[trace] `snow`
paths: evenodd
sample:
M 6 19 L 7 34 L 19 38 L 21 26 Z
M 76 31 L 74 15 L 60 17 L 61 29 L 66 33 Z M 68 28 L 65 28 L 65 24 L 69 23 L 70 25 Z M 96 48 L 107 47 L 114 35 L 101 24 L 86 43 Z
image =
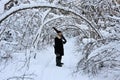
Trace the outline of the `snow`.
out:
M 113 17 L 109 16 L 108 17 L 113 19 L 120 20 L 120 17 L 112 16 Z
M 1 0 L 0 3 L 0 13 L 1 15 L 4 11 L 4 5 L 10 1 L 11 0 L 3 0 L 5 1 Z
M 29 49 L 27 49 L 23 51 L 19 52 L 13 53 L 15 51 L 12 49 L 12 45 L 9 44 L 18 44 L 14 38 L 13 42 L 1 41 L 0 44 L 0 49 L 3 49 L 0 51 L 0 55 L 5 56 L 9 53 L 13 56 L 7 59 L 1 59 L 3 57 L 0 57 L 0 78 L 2 80 L 7 80 L 7 78 L 18 77 L 23 75 L 24 74 L 29 77 L 34 79 L 35 80 L 111 80 L 114 76 L 115 78 L 114 74 L 117 74 L 116 80 L 118 80 L 120 79 L 118 74 L 119 72 L 120 71 L 116 72 L 113 70 L 106 69 L 101 71 L 98 76 L 94 77 L 90 77 L 82 73 L 82 70 L 78 72 L 81 72 L 79 73 L 74 73 L 74 72 L 76 69 L 77 64 L 79 60 L 83 57 L 82 52 L 77 53 L 76 50 L 75 39 L 77 38 L 74 38 L 70 39 L 66 39 L 68 40 L 67 45 L 66 43 L 64 47 L 65 49 L 65 54 L 63 58 L 64 66 L 62 67 L 57 67 L 55 63 L 55 57 L 54 50 L 53 46 L 47 46 L 47 48 L 40 51 L 36 51 L 38 50 L 33 48 Z M 105 38 L 109 38 L 111 36 L 115 34 L 117 34 L 117 32 L 115 32 L 114 27 L 110 28 L 109 27 L 105 30 L 102 30 L 99 32 L 93 23 L 87 19 L 81 14 L 75 10 L 71 9 L 70 8 L 61 6 L 56 4 L 58 0 L 54 0 L 54 2 L 52 3 L 48 3 L 47 1 L 41 0 L 34 2 L 36 1 L 31 1 L 30 4 L 21 4 L 18 6 L 13 7 L 9 10 L 4 11 L 4 4 L 9 0 L 0 0 L 0 23 L 6 18 L 14 12 L 26 9 L 41 7 L 49 8 L 48 10 L 40 14 L 42 14 L 43 15 L 41 21 L 42 19 L 42 25 L 38 28 L 38 32 L 36 32 L 36 36 L 35 38 L 40 35 L 44 26 L 44 25 L 53 20 L 64 17 L 65 18 L 70 18 L 69 16 L 57 15 L 56 14 L 53 18 L 49 19 L 46 20 L 46 17 L 49 13 L 51 9 L 51 8 L 63 10 L 70 12 L 78 17 L 79 17 L 84 20 L 88 24 L 83 24 L 79 25 L 75 24 L 78 26 L 83 30 L 87 30 L 89 29 L 88 25 L 99 35 Z M 112 48 L 119 52 L 115 52 L 113 56 L 114 56 L 118 55 L 120 51 L 120 42 L 118 41 L 113 41 L 115 42 L 111 42 L 108 44 L 104 44 L 103 42 L 102 46 L 94 50 L 92 50 L 92 52 L 88 57 L 88 59 L 95 56 L 99 53 L 101 54 L 104 50 L 108 49 L 108 50 Z M 82 43 L 87 44 L 91 42 L 96 42 L 97 40 L 90 38 L 84 38 L 83 40 L 82 38 Z M 5 27 L 0 25 L 0 38 L 1 36 L 2 31 L 3 33 L 4 28 Z M 120 20 L 120 18 L 115 16 L 111 17 L 112 16 L 105 16 L 107 17 L 118 20 Z M 13 29 L 12 34 L 14 37 L 15 39 L 16 34 Z M 35 44 L 33 45 L 36 46 L 37 46 L 39 40 L 38 38 Z M 34 55 L 37 54 L 36 58 L 34 60 Z M 102 25 L 103 22 L 101 21 L 98 22 Z M 117 24 L 116 24 L 116 25 L 120 26 Z M 13 52 L 9 52 L 12 51 L 13 50 Z M 7 53 L 5 52 L 6 50 L 7 52 Z M 102 36 L 101 34 L 102 32 Z M 107 73 L 107 77 L 106 75 Z
M 76 62 L 77 62 L 77 59 L 75 55 L 73 48 L 74 49 L 73 47 L 75 47 L 73 46 L 73 43 L 72 43 L 73 41 L 71 42 L 71 40 L 70 41 L 68 41 L 68 43 L 65 45 L 65 55 L 64 54 L 63 61 L 62 62 L 64 62 L 64 66 L 61 68 L 55 66 L 56 64 L 55 64 L 55 56 L 53 52 L 54 50 L 52 49 L 50 51 L 47 52 L 48 54 L 44 54 L 45 55 L 45 57 L 40 57 L 44 59 L 42 60 L 42 67 L 43 67 L 42 71 L 40 72 L 40 70 L 38 71 L 38 69 L 32 71 L 38 71 L 37 73 L 39 73 L 40 74 L 40 77 L 38 77 L 38 79 L 35 80 L 41 79 L 41 80 L 64 80 L 65 79 L 65 80 L 74 80 L 74 78 L 71 76 L 73 74 L 73 71 L 75 70 L 75 67 L 76 67 Z M 48 52 L 51 52 L 52 54 L 50 54 Z M 42 53 L 46 53 L 46 51 Z M 48 56 L 48 54 L 50 55 Z M 39 62 L 41 62 L 41 60 Z M 38 62 L 36 63 L 37 64 Z M 45 57 L 47 57 L 45 58 Z M 33 68 L 33 66 L 32 67 Z M 73 55 L 74 55 L 74 56 Z M 40 59 L 40 58 L 39 58 Z M 46 59 L 47 59 L 47 60 Z M 40 65 L 39 65 L 40 66 Z M 41 73 L 41 74 L 40 73 Z M 41 77 L 41 78 L 40 78 Z
M 25 50 L 26 54 L 24 53 L 15 53 L 13 54 L 13 58 L 8 61 L 11 63 L 6 65 L 8 66 L 4 68 L 4 64 L 2 67 L 5 69 L 1 70 L 0 75 L 1 75 L 0 78 L 1 80 L 5 80 L 10 77 L 10 78 L 17 76 L 19 76 L 25 73 L 26 74 L 28 74 L 28 77 L 33 78 L 35 80 L 81 80 L 79 79 L 86 80 L 110 80 L 107 78 L 103 79 L 102 75 L 100 75 L 96 77 L 90 77 L 82 73 L 83 72 L 78 73 L 74 73 L 76 69 L 77 62 L 78 62 L 81 56 L 80 52 L 79 55 L 75 50 L 75 39 L 77 38 L 73 38 L 71 39 L 67 39 L 68 41 L 64 46 L 65 50 L 65 54 L 63 58 L 62 62 L 64 62 L 64 66 L 62 67 L 57 67 L 55 63 L 55 57 L 54 50 L 53 46 L 49 46 L 45 49 L 37 52 L 37 56 L 36 59 L 33 59 L 33 54 L 30 53 L 30 50 Z M 31 60 L 29 64 L 29 69 L 26 65 L 24 68 L 20 68 L 23 66 L 24 62 L 25 58 L 26 60 L 25 54 L 28 58 L 30 54 L 31 56 Z M 120 45 L 115 45 L 119 43 L 113 44 L 115 43 L 112 43 L 108 45 L 107 46 L 112 46 L 117 49 L 119 50 L 119 47 Z M 105 48 L 106 46 L 105 47 L 103 47 L 99 50 L 96 51 L 101 51 L 100 50 Z M 94 51 L 95 54 L 97 52 L 95 51 Z M 94 56 L 94 54 L 91 55 Z M 107 75 L 107 70 L 106 73 Z M 29 76 L 30 75 L 32 76 Z
M 89 38 L 85 38 L 82 40 L 84 44 L 92 43 L 96 41 L 95 39 L 91 38 L 87 39 Z
M 83 24 L 79 26 L 82 28 L 80 29 L 86 30 L 90 29 L 89 28 L 87 25 Z
M 0 3 L 0 13 L 1 15 L 4 11 L 4 5 Z
M 28 73 L 33 73 L 38 76 L 35 76 L 35 80 L 65 80 L 63 79 L 70 80 L 74 80 L 72 76 L 70 75 L 72 75 L 78 61 L 76 60 L 78 59 L 74 52 L 74 40 L 69 40 L 67 44 L 65 44 L 65 56 L 63 58 L 64 66 L 62 68 L 58 67 L 56 67 L 55 61 L 55 57 L 53 47 L 51 47 L 51 46 L 46 49 L 43 50 L 37 53 L 37 58 L 31 60 L 29 70 L 25 70 L 27 74 Z M 12 76 L 16 76 L 22 74 L 20 73 L 24 73 L 24 70 L 20 70 L 19 72 L 19 70 L 22 64 L 22 62 L 20 61 L 24 60 L 25 56 L 24 58 L 24 53 L 14 53 L 13 62 L 0 73 L 1 76 L 0 77 L 1 79 L 5 79 Z M 28 52 L 27 54 L 29 54 Z M 7 76 L 4 76 L 5 75 Z
M 31 77 L 35 79 L 33 80 L 81 80 L 79 79 L 88 80 L 93 80 L 91 79 L 87 76 L 80 73 L 79 75 L 76 73 L 72 73 L 76 70 L 76 66 L 78 61 L 80 57 L 75 51 L 75 45 L 74 43 L 75 39 L 69 39 L 67 43 L 66 43 L 64 47 L 65 49 L 65 54 L 63 58 L 62 62 L 64 62 L 64 66 L 62 67 L 57 67 L 55 61 L 55 59 L 54 48 L 50 46 L 48 46 L 48 48 L 43 50 L 39 52 L 37 52 L 37 58 L 35 59 L 31 59 L 30 64 L 29 70 L 27 67 L 22 69 L 21 68 L 24 62 L 25 57 L 25 53 L 14 53 L 14 55 L 13 60 L 10 60 L 11 64 L 8 64 L 8 65 L 5 69 L 1 71 L 0 76 L 1 74 L 0 78 L 1 80 L 5 80 L 9 77 L 22 75 L 22 72 L 24 75 L 24 73 L 28 74 L 32 74 L 32 76 Z M 27 56 L 29 56 L 29 51 L 28 49 L 26 57 Z
M 78 14 L 80 13 L 76 11 L 71 9 L 68 7 L 63 7 L 53 3 L 44 2 L 40 2 L 38 3 L 34 2 L 30 4 L 22 4 L 16 7 L 12 7 L 11 9 L 0 16 L 0 22 L 2 22 L 2 20 L 6 18 L 10 15 L 12 14 L 10 13 L 13 13 L 17 11 L 26 9 L 36 7 L 41 7 L 45 6 L 43 7 L 53 8 L 62 9 L 66 11 L 68 11 L 78 16 L 87 22 L 91 27 L 91 28 L 95 30 L 95 33 L 96 31 L 101 38 L 102 36 L 98 30 L 96 28 L 93 23 L 90 22 L 92 21 L 90 21 L 84 17 L 85 16 Z
M 120 49 L 120 42 L 116 41 L 117 42 L 112 42 L 107 45 L 101 47 L 93 51 L 94 52 L 90 54 L 89 57 L 90 58 L 94 56 L 99 53 L 100 53 L 107 48 L 108 49 L 114 48 L 115 49 L 119 51 L 120 51 L 119 47 Z M 114 54 L 115 54 L 115 53 L 114 52 Z

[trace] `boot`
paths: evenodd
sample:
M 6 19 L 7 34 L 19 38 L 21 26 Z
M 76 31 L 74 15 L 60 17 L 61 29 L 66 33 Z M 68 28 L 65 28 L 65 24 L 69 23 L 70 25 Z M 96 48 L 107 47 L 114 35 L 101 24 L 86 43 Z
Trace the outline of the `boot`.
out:
M 65 64 L 61 62 L 61 65 L 63 65 Z
M 57 62 L 56 66 L 61 67 L 62 67 L 62 64 L 58 64 Z
M 61 56 L 57 56 L 56 59 L 56 66 L 61 67 L 62 67 L 61 60 Z

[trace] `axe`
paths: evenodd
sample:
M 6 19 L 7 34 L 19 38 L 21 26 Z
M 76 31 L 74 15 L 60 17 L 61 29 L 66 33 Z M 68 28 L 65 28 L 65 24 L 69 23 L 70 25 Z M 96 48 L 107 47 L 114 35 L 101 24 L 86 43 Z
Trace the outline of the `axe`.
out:
M 54 26 L 53 28 L 56 32 L 57 33 L 61 32 L 62 31 L 57 30 Z M 63 41 L 64 39 L 64 43 L 68 42 L 67 41 L 63 35 L 62 36 Z

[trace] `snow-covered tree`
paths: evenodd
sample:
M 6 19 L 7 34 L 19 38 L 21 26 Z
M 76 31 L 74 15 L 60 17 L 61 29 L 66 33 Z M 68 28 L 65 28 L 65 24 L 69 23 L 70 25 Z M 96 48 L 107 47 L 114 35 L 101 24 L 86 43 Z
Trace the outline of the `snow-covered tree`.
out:
M 119 38 L 120 32 L 120 26 L 119 28 L 120 22 L 120 9 L 119 0 L 0 0 L 0 5 L 1 9 L 0 16 L 0 49 L 1 49 L 0 53 L 0 57 L 1 61 L 6 60 L 9 62 L 8 58 L 9 59 L 11 60 L 13 55 L 12 54 L 14 53 L 23 51 L 23 52 L 27 50 L 27 53 L 32 53 L 25 55 L 25 56 L 27 67 L 29 66 L 29 62 L 32 58 L 36 58 L 37 52 L 38 51 L 46 47 L 46 45 L 53 45 L 53 41 L 55 36 L 55 33 L 52 27 L 55 27 L 63 31 L 64 35 L 68 37 L 77 37 L 77 46 L 78 46 L 77 50 L 83 52 L 83 57 L 78 63 L 77 71 L 78 69 L 78 71 L 82 69 L 83 69 L 83 71 L 88 73 L 97 74 L 97 72 L 103 68 L 110 67 L 111 69 L 111 65 L 114 68 L 119 67 L 119 63 L 118 65 L 119 60 L 117 59 L 119 56 L 119 50 L 115 47 L 112 45 L 119 44 L 120 36 Z M 113 63 L 109 65 L 108 64 L 108 63 Z

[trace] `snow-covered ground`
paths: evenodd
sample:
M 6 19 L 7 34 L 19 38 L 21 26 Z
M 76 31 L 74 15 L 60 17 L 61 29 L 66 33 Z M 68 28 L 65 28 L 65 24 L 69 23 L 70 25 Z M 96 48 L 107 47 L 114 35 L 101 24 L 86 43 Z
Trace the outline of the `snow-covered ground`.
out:
M 105 17 L 105 19 L 110 18 L 107 23 L 101 20 L 98 23 L 104 27 L 106 27 L 105 29 L 100 28 L 100 31 L 96 29 L 89 19 L 88 19 L 80 13 L 75 9 L 70 8 L 63 5 L 57 5 L 58 0 L 54 0 L 54 2 L 52 3 L 48 3 L 47 1 L 43 0 L 31 1 L 30 4 L 25 4 L 21 3 L 19 6 L 15 6 L 13 7 L 9 10 L 4 10 L 4 4 L 5 4 L 10 0 L 0 0 L 0 11 L 1 9 L 0 16 L 0 24 L 5 19 L 15 12 L 21 10 L 32 8 L 41 7 L 45 7 L 58 9 L 60 11 L 62 10 L 66 12 L 66 11 L 74 14 L 78 17 L 78 16 L 86 22 L 85 24 L 80 26 L 80 25 L 75 23 L 75 25 L 79 26 L 83 33 L 85 31 L 87 35 L 87 30 L 90 29 L 86 23 L 88 23 L 91 27 L 96 32 L 100 35 L 102 34 L 103 39 L 103 43 L 99 42 L 96 42 L 96 40 L 89 38 L 91 39 L 86 38 L 82 39 L 83 43 L 86 44 L 90 42 L 94 42 L 98 43 L 92 51 L 87 60 L 99 60 L 100 57 L 103 61 L 108 60 L 106 63 L 104 62 L 105 66 L 99 70 L 99 72 L 95 77 L 91 76 L 85 75 L 81 69 L 78 72 L 80 73 L 74 73 L 78 62 L 83 56 L 81 53 L 83 50 L 81 47 L 78 54 L 76 51 L 75 38 L 69 39 L 68 40 L 67 44 L 65 44 L 65 54 L 63 58 L 62 62 L 64 62 L 64 66 L 62 67 L 56 67 L 54 50 L 53 46 L 49 46 L 45 49 L 43 49 L 40 51 L 38 51 L 30 49 L 24 51 L 13 53 L 15 49 L 15 48 L 11 46 L 13 44 L 17 46 L 20 46 L 20 49 L 25 50 L 21 48 L 20 43 L 21 45 L 23 40 L 19 41 L 19 37 L 17 40 L 15 36 L 12 40 L 12 36 L 8 37 L 6 33 L 5 35 L 4 29 L 7 33 L 7 29 L 9 32 L 9 28 L 6 27 L 10 27 L 12 35 L 14 36 L 14 33 L 17 37 L 16 32 L 20 33 L 21 37 L 23 35 L 21 29 L 25 29 L 25 32 L 31 33 L 33 32 L 28 30 L 33 28 L 35 26 L 31 25 L 29 29 L 21 28 L 19 32 L 18 26 L 19 27 L 25 26 L 23 24 L 22 26 L 18 24 L 19 20 L 16 24 L 16 26 L 13 26 L 14 23 L 9 24 L 6 19 L 6 21 L 2 24 L 0 26 L 0 41 L 1 39 L 0 46 L 0 74 L 0 80 L 120 80 L 119 71 L 120 73 L 120 66 L 119 62 L 120 56 L 120 49 L 119 32 L 120 34 L 119 27 L 119 22 L 120 18 L 117 16 L 120 14 L 112 14 L 115 15 L 111 17 L 111 16 L 107 14 L 109 13 L 104 12 L 107 8 L 103 9 L 103 13 L 106 13 L 108 16 Z M 37 39 L 37 34 L 39 38 L 39 36 L 42 32 L 42 29 L 45 24 L 49 22 L 58 18 L 66 18 L 71 16 L 61 15 L 57 15 L 58 13 L 57 14 L 50 13 L 51 9 L 46 10 L 48 11 L 43 11 L 42 20 L 41 19 L 42 25 L 36 25 L 35 23 L 36 26 L 40 26 L 37 33 L 36 34 L 35 41 L 36 39 L 34 46 L 37 46 L 39 39 L 38 37 Z M 20 18 L 22 24 L 24 21 L 22 20 L 27 18 L 25 18 Z M 28 26 L 34 23 L 29 24 L 29 20 L 24 20 L 27 21 Z M 27 41 L 30 40 L 28 35 L 25 40 L 27 39 Z M 48 19 L 51 14 L 53 15 L 53 17 L 49 19 Z M 35 59 L 34 58 L 35 51 L 37 55 Z M 8 42 L 3 39 L 7 39 L 7 37 L 9 38 Z M 25 14 L 21 15 L 26 17 L 28 15 Z M 17 27 L 15 31 L 13 27 Z M 113 11 L 110 11 L 110 15 L 113 12 Z M 87 65 L 88 69 L 92 65 L 89 66 Z M 95 56 L 99 54 L 99 55 L 100 56 L 96 57 Z M 9 40 L 12 41 L 13 39 L 13 42 L 9 42 Z M 18 44 L 14 41 L 18 41 Z M 27 42 L 23 42 L 24 45 Z M 113 59 L 113 62 L 109 61 Z M 103 59 L 101 57 L 106 57 Z M 68 1 L 72 1 L 70 0 L 65 0 Z M 12 20 L 12 18 L 10 19 L 7 20 Z M 99 6 L 103 6 L 102 4 Z M 67 22 L 64 24 L 68 24 Z M 116 65 L 114 65 L 115 63 L 116 61 Z M 114 10 L 114 8 L 110 7 L 113 9 Z M 96 17 L 92 17 L 95 18 L 96 20 Z M 110 25 L 106 24 L 109 23 Z M 106 26 L 103 25 L 107 25 L 107 28 Z M 102 52 L 107 51 L 104 53 Z M 89 69 L 87 70 L 90 72 Z M 12 17 L 14 18 L 15 17 L 17 16 Z M 14 21 L 15 20 L 11 21 L 14 22 Z M 23 38 L 24 37 L 20 38 L 23 39 Z M 71 0 L 74 1 L 76 0 Z M 90 17 L 92 16 L 87 16 Z M 5 36 L 6 38 L 3 37 Z M 81 66 L 80 64 L 79 67 Z
M 52 47 L 48 47 L 48 48 L 41 51 L 37 53 L 37 55 L 36 59 L 33 59 L 31 60 L 29 69 L 26 68 L 20 69 L 21 68 L 23 64 L 22 63 L 25 57 L 24 58 L 24 53 L 14 53 L 14 56 L 12 61 L 11 59 L 12 65 L 11 63 L 9 64 L 8 65 L 5 69 L 1 71 L 0 75 L 0 79 L 2 80 L 6 80 L 8 77 L 12 77 L 19 76 L 25 73 L 25 74 L 29 73 L 27 74 L 34 74 L 30 76 L 32 77 L 36 80 L 79 80 L 81 78 L 85 80 L 90 80 L 86 78 L 88 77 L 86 77 L 82 76 L 82 75 L 78 77 L 73 74 L 74 70 L 75 72 L 76 65 L 79 59 L 77 58 L 79 58 L 78 54 L 75 53 L 74 43 L 74 39 L 70 39 L 70 41 L 69 39 L 66 45 L 65 43 L 65 54 L 63 58 L 64 66 L 62 67 L 56 67 L 55 61 L 54 48 Z
M 74 70 L 76 65 L 77 59 L 74 53 L 74 47 L 73 42 L 68 43 L 70 42 L 68 42 L 65 46 L 65 56 L 63 58 L 64 66 L 62 68 L 54 66 L 56 65 L 55 62 L 55 57 L 53 47 L 52 48 L 48 48 L 48 49 L 43 51 L 39 54 L 37 56 L 37 60 L 36 60 L 31 63 L 32 65 L 30 67 L 30 71 L 32 72 L 36 72 L 34 73 L 39 75 L 38 76 L 35 80 L 40 80 L 38 79 L 43 80 L 73 80 L 71 74 L 72 76 L 72 74 Z
M 79 60 L 81 59 L 82 55 L 81 53 L 78 54 L 75 49 L 75 39 L 77 38 L 71 38 L 73 39 L 68 39 L 68 41 L 65 45 L 64 47 L 65 49 L 65 54 L 63 58 L 62 62 L 64 62 L 64 66 L 62 67 L 56 67 L 55 61 L 55 57 L 54 50 L 53 46 L 49 46 L 45 49 L 41 50 L 42 51 L 37 52 L 37 56 L 36 59 L 33 59 L 33 53 L 29 53 L 29 49 L 28 52 L 26 49 L 26 53 L 28 54 L 22 53 L 14 53 L 12 59 L 11 59 L 6 63 L 8 64 L 3 65 L 1 69 L 2 69 L 0 73 L 0 80 L 7 80 L 7 78 L 9 78 L 8 80 L 18 80 L 15 78 L 23 76 L 27 79 L 24 80 L 28 80 L 33 78 L 33 80 L 82 80 L 80 79 L 85 80 L 115 80 L 110 78 L 114 77 L 115 79 L 115 76 L 112 74 L 118 74 L 119 70 L 118 72 L 116 72 L 112 70 L 108 70 L 106 69 L 102 71 L 95 77 L 86 75 L 82 73 L 82 69 L 79 73 L 74 73 L 76 69 L 76 66 Z M 117 76 L 116 75 L 116 80 L 119 80 L 119 76 Z M 30 62 L 26 60 L 30 60 L 29 59 L 29 58 L 31 59 Z M 26 64 L 24 66 L 25 60 L 26 62 Z M 5 66 L 7 67 L 4 68 L 4 66 Z M 29 66 L 26 65 L 28 64 Z M 119 49 L 119 46 L 118 47 Z M 29 57 L 30 56 L 32 57 Z M 26 75 L 23 75 L 24 74 Z

